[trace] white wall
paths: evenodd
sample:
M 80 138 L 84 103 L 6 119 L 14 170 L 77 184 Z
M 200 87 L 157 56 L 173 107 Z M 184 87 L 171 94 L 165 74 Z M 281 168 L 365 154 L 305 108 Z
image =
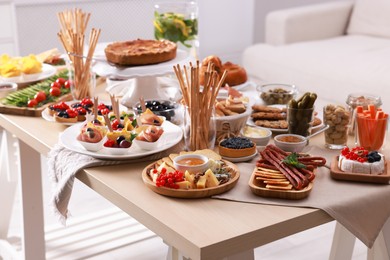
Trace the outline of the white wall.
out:
M 62 46 L 57 36 L 59 29 L 59 23 L 56 16 L 58 12 L 68 9 L 79 8 L 86 12 L 91 12 L 89 27 L 101 28 L 102 31 L 99 42 L 105 42 L 126 40 L 138 38 L 153 38 L 153 5 L 157 0 L 48 0 L 13 0 L 15 4 L 17 37 L 18 41 L 17 48 L 20 55 L 41 52 L 56 47 L 62 50 Z M 272 10 L 294 6 L 324 2 L 332 0 L 197 0 L 199 7 L 199 26 L 200 58 L 210 55 L 219 55 L 223 61 L 229 61 L 240 63 L 240 55 L 245 48 L 254 43 L 264 41 L 264 23 L 265 15 Z M 0 49 L 0 54 L 6 51 Z

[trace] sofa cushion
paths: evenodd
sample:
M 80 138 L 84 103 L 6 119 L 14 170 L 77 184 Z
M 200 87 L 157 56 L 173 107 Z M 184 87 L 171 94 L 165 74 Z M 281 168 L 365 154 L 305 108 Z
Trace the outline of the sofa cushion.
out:
M 308 91 L 315 91 L 322 99 L 333 100 L 345 105 L 348 94 L 355 92 L 367 92 L 381 95 L 384 104 L 388 106 L 386 111 L 390 112 L 390 69 L 390 39 L 385 39 L 359 35 L 348 35 L 325 40 L 306 42 L 277 46 L 262 44 L 253 45 L 245 50 L 242 59 L 242 63 L 249 75 L 256 78 L 265 83 L 288 83 L 297 85 L 301 93 Z
M 356 0 L 352 13 L 349 25 L 347 31 L 348 34 L 355 34 L 370 35 L 374 36 L 390 38 L 390 0 Z

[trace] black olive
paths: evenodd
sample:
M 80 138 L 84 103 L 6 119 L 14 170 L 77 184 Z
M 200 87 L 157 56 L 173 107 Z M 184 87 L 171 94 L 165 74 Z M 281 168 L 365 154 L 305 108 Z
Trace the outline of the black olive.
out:
M 125 137 L 121 135 L 122 136 L 117 137 L 116 142 L 118 145 L 122 142 L 121 141 L 125 140 Z

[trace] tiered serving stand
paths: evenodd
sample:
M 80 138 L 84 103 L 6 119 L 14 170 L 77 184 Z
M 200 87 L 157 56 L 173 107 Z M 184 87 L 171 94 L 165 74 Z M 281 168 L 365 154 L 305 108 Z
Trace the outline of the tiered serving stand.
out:
M 97 74 L 120 82 L 116 83 L 118 87 L 129 87 L 124 97 L 127 106 L 131 106 L 138 102 L 140 97 L 143 97 L 145 100 L 150 99 L 170 99 L 169 95 L 164 91 L 162 89 L 162 85 L 159 77 L 174 73 L 173 66 L 180 64 L 181 66 L 186 65 L 190 62 L 194 62 L 195 60 L 188 52 L 178 49 L 176 58 L 172 60 L 158 64 L 141 66 L 121 67 L 110 64 L 106 61 L 104 50 L 108 43 L 101 43 L 97 45 L 94 57 L 96 62 L 91 69 Z M 115 88 L 117 86 L 113 85 L 111 89 Z

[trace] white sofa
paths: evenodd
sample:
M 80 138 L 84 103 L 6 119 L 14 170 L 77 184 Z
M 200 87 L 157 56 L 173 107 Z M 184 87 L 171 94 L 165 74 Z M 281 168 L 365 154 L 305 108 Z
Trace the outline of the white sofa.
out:
M 349 93 L 361 92 L 379 95 L 383 102 L 382 108 L 390 114 L 390 0 L 356 0 L 355 2 L 343 1 L 326 3 L 271 12 L 266 16 L 266 28 L 265 43 L 256 44 L 247 48 L 243 53 L 242 62 L 249 75 L 266 83 L 291 83 L 297 85 L 301 93 L 308 91 L 316 92 L 323 99 L 344 104 Z

